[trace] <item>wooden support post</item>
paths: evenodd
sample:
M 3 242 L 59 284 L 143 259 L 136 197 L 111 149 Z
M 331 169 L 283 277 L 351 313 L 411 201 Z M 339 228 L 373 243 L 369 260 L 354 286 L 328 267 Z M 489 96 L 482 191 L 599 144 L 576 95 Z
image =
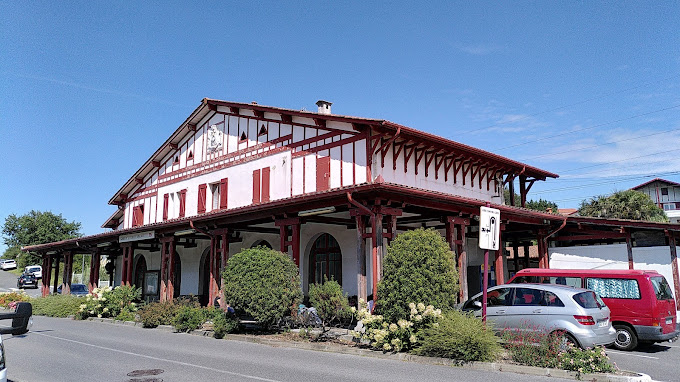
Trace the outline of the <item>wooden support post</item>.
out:
M 515 197 L 514 180 L 514 176 L 512 176 L 508 175 L 509 179 L 509 183 L 508 184 L 509 188 L 510 204 L 511 206 L 515 206 Z
M 380 213 L 375 213 L 371 218 L 371 227 L 372 231 L 371 235 L 372 247 L 372 257 L 371 261 L 372 267 L 372 290 L 373 300 L 377 301 L 377 285 L 382 275 L 382 269 L 383 235 L 383 228 L 382 221 L 383 215 Z
M 167 301 L 168 291 L 168 268 L 169 263 L 168 259 L 168 255 L 170 251 L 170 246 L 174 241 L 174 237 L 165 237 L 160 239 L 161 245 L 161 267 L 160 276 L 160 301 Z
M 132 263 L 134 248 L 132 243 L 125 243 L 121 245 L 123 253 L 122 263 L 121 278 L 121 285 L 129 286 L 132 285 Z
M 525 208 L 526 206 L 526 199 L 527 195 L 526 182 L 527 177 L 525 175 L 521 175 L 519 183 L 520 187 L 520 199 L 521 207 Z
M 669 236 L 669 241 L 671 262 L 673 277 L 674 289 L 675 293 L 676 309 L 680 309 L 680 275 L 678 269 L 676 242 L 675 234 L 670 232 Z
M 523 246 L 524 259 L 525 263 L 525 268 L 529 269 L 531 265 L 530 262 L 530 247 L 529 243 L 524 243 Z
M 168 264 L 167 267 L 166 266 L 168 275 L 166 293 L 167 294 L 166 301 L 172 301 L 174 298 L 174 290 L 176 266 L 175 259 L 175 249 L 176 249 L 174 237 L 172 237 L 168 242 L 168 256 L 167 260 Z
M 69 251 L 64 251 L 64 269 L 62 279 L 63 280 L 62 287 L 62 294 L 70 295 L 70 289 L 72 281 L 73 252 Z
M 52 259 L 53 259 L 52 255 L 44 255 L 43 277 L 42 280 L 42 296 L 45 297 L 50 294 L 50 284 L 52 273 Z
M 542 229 L 538 234 L 538 240 L 539 264 L 539 268 L 549 269 L 548 253 L 547 244 L 545 236 L 546 236 L 545 232 Z
M 366 220 L 365 216 L 356 213 L 355 218 L 357 229 L 357 288 L 357 295 L 358 299 L 362 299 L 363 301 L 367 301 L 367 287 L 366 283 L 367 279 L 366 274 L 366 240 L 365 236 L 366 232 Z
M 281 252 L 287 253 L 290 245 L 291 248 L 291 256 L 298 268 L 300 264 L 300 230 L 301 222 L 299 218 L 283 218 L 275 221 L 275 225 L 280 227 Z M 290 241 L 289 237 L 290 234 Z
M 219 294 L 222 283 L 222 279 L 221 274 L 228 260 L 229 250 L 229 230 L 225 228 L 212 231 L 210 255 L 210 273 L 209 296 L 208 306 L 213 306 L 215 297 Z
M 518 244 L 515 240 L 512 245 L 513 251 L 513 261 L 514 269 L 515 273 L 519 272 L 520 268 L 519 261 L 519 251 Z
M 630 270 L 633 270 L 634 268 L 633 252 L 632 247 L 632 240 L 631 233 L 629 229 L 626 229 L 626 240 L 628 259 L 628 265 Z
M 501 238 L 499 244 L 499 248 L 496 252 L 495 250 L 494 268 L 496 280 L 496 285 L 500 285 L 505 283 L 504 274 L 505 276 L 504 267 L 504 244 Z
M 59 277 L 60 265 L 61 256 L 57 254 L 54 258 L 55 260 L 54 278 L 53 289 L 53 293 L 57 293 Z
M 90 275 L 88 288 L 91 293 L 94 289 L 98 287 L 100 273 L 101 255 L 101 251 L 98 247 L 91 255 L 90 271 Z
M 459 302 L 467 301 L 468 295 L 467 264 L 466 238 L 465 236 L 466 228 L 469 224 L 469 219 L 450 216 L 446 218 L 446 239 L 451 249 L 457 257 L 456 262 L 458 270 L 460 287 L 459 294 Z

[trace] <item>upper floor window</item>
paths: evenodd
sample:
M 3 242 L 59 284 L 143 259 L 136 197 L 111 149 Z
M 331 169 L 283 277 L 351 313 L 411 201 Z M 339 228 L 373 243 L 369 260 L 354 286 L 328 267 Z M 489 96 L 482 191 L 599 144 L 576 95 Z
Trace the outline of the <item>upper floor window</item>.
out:
M 668 188 L 664 187 L 662 188 L 660 188 L 661 194 L 663 196 L 668 196 Z
M 664 204 L 663 205 L 663 209 L 666 211 L 675 210 L 676 208 L 676 203 L 666 203 Z
M 142 204 L 134 207 L 133 206 L 132 227 L 140 226 L 143 225 L 144 217 L 144 205 Z
M 219 209 L 220 199 L 220 183 L 213 183 L 208 186 L 210 186 L 211 200 L 212 198 L 211 209 L 215 210 Z

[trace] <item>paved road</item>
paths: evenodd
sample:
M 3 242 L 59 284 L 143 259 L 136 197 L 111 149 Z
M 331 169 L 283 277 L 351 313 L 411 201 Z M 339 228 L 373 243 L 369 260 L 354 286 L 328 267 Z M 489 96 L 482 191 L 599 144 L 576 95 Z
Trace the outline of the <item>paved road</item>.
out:
M 7 271 L 0 270 L 0 292 L 19 291 L 16 286 L 18 275 L 11 272 Z M 23 289 L 27 294 L 31 296 L 36 297 L 40 295 L 40 288 L 35 289 Z
M 654 381 L 680 381 L 680 342 L 666 342 L 658 344 L 638 347 L 636 350 L 628 352 L 619 351 L 608 349 L 608 354 L 613 361 L 622 369 L 636 371 L 650 375 Z
M 9 379 L 16 382 L 25 381 L 122 381 L 273 381 L 400 381 L 413 380 L 443 381 L 500 380 L 505 382 L 524 381 L 560 381 L 555 378 L 529 376 L 510 373 L 488 372 L 332 353 L 283 348 L 183 334 L 89 321 L 35 317 L 32 331 L 23 336 L 4 336 Z M 139 370 L 159 370 L 161 374 L 134 377 L 132 373 Z

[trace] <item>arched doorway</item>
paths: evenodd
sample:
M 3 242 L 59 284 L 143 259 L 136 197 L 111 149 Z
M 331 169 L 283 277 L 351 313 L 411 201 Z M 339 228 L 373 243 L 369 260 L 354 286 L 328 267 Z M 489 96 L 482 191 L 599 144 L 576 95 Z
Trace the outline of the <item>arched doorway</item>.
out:
M 272 245 L 267 241 L 265 240 L 258 240 L 251 245 L 251 248 L 256 248 L 254 247 L 262 246 L 271 249 L 273 249 Z
M 202 306 L 207 306 L 209 301 L 209 295 L 210 273 L 210 246 L 203 251 L 203 252 L 199 266 L 199 301 Z
M 309 278 L 308 283 L 311 284 L 315 283 L 319 284 L 324 282 L 324 276 L 330 280 L 334 279 L 342 286 L 342 257 L 340 248 L 338 242 L 329 233 L 324 233 L 316 239 L 310 251 L 309 272 Z

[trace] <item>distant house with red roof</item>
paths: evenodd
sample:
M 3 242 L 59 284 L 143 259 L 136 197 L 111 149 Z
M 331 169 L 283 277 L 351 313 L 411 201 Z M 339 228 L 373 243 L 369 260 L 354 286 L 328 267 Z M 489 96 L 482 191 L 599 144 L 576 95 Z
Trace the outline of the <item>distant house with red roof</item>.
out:
M 658 206 L 664 210 L 672 223 L 680 223 L 680 183 L 670 181 L 659 178 L 654 179 L 634 187 L 631 189 L 647 194 Z

